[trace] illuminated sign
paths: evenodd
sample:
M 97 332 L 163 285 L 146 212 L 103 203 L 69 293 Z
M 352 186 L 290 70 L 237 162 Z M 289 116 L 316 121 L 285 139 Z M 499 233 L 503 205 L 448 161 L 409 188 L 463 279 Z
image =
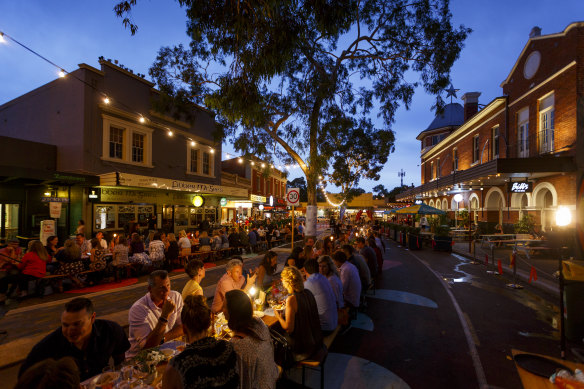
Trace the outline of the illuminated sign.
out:
M 531 193 L 532 191 L 532 185 L 534 185 L 530 182 L 509 182 L 508 185 L 508 191 L 511 193 Z
M 193 197 L 193 205 L 196 207 L 201 207 L 203 205 L 204 201 L 203 197 L 198 195 L 197 195 Z
M 220 205 L 223 207 L 227 205 L 227 199 L 223 197 L 223 198 L 220 199 Z
M 265 196 L 253 195 L 254 194 L 250 195 L 250 199 L 251 201 L 260 203 L 264 203 L 266 202 L 266 198 Z
M 269 205 L 272 206 L 273 206 L 274 202 L 274 200 L 273 196 L 270 196 L 269 199 Z

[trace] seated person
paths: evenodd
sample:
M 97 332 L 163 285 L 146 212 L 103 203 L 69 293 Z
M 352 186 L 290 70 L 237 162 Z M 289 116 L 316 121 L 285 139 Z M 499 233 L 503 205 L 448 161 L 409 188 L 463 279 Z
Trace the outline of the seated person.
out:
M 342 309 L 344 306 L 342 283 L 339 277 L 338 269 L 334 264 L 332 258 L 329 256 L 321 256 L 318 260 L 320 274 L 321 274 L 327 278 L 335 295 L 337 305 L 337 309 Z
M 35 364 L 22 374 L 17 383 L 14 389 L 27 389 L 31 388 L 40 389 L 50 389 L 54 388 L 67 389 L 80 389 L 80 376 L 78 368 L 73 357 L 64 357 L 58 360 L 49 358 Z
M 279 372 L 274 359 L 274 352 L 269 330 L 262 320 L 253 316 L 252 304 L 249 296 L 240 290 L 233 290 L 226 293 L 225 302 L 226 307 L 225 312 L 229 328 L 235 333 L 231 341 L 238 358 L 239 364 L 240 389 L 264 388 L 275 388 Z
M 36 240 L 30 243 L 30 248 L 26 254 L 22 257 L 21 262 L 17 265 L 19 272 L 0 279 L 0 301 L 4 301 L 6 298 L 6 293 L 8 289 L 8 283 L 12 284 L 11 289 L 8 294 L 9 296 L 18 284 L 19 292 L 19 297 L 25 297 L 27 294 L 29 281 L 40 279 L 46 275 L 46 267 L 49 256 L 45 248 L 40 241 Z
M 256 281 L 256 285 L 259 289 L 263 290 L 264 280 L 265 276 L 267 275 L 272 278 L 276 270 L 278 257 L 277 253 L 273 251 L 268 251 L 265 255 L 256 272 L 257 277 Z
M 332 288 L 327 278 L 318 272 L 319 269 L 317 260 L 313 259 L 308 259 L 303 266 L 307 277 L 304 283 L 304 287 L 312 292 L 316 302 L 321 328 L 324 334 L 327 335 L 336 329 L 338 322 L 336 299 Z
M 200 283 L 205 276 L 205 272 L 204 263 L 200 260 L 196 259 L 191 261 L 186 265 L 185 273 L 189 276 L 190 280 L 186 283 L 183 289 L 182 294 L 183 301 L 190 295 L 203 295 L 203 290 Z
M 211 312 L 204 296 L 187 296 L 181 313 L 181 317 L 187 342 L 186 348 L 169 362 L 163 376 L 162 389 L 203 388 L 239 388 L 240 381 L 237 370 L 237 356 L 231 343 L 224 340 L 220 340 L 208 335 L 211 322 Z
M 356 267 L 347 260 L 346 254 L 342 251 L 338 251 L 333 254 L 333 261 L 339 270 L 343 289 L 343 296 L 345 305 L 352 309 L 358 308 L 360 303 L 361 286 L 361 282 L 359 277 L 359 273 Z
M 282 272 L 281 277 L 283 286 L 288 291 L 289 295 L 286 301 L 285 319 L 277 310 L 274 310 L 275 317 L 279 322 L 283 330 L 285 330 L 292 345 L 295 359 L 297 361 L 303 360 L 308 358 L 316 352 L 322 344 L 323 339 L 321 330 L 316 301 L 310 290 L 304 288 L 302 276 L 299 270 L 295 267 L 286 267 Z
M 171 290 L 170 278 L 165 270 L 157 270 L 150 273 L 148 280 L 148 293 L 133 304 L 129 311 L 129 340 L 131 347 L 126 354 L 127 358 L 133 357 L 141 350 L 157 346 L 166 341 L 182 336 L 183 330 L 180 314 L 183 306 L 183 300 L 179 293 Z
M 4 271 L 8 273 L 12 270 L 15 270 L 15 273 L 17 273 L 16 268 L 23 254 L 22 250 L 19 246 L 19 241 L 16 239 L 11 239 L 5 248 L 0 249 L 0 271 Z
M 372 280 L 371 274 L 368 266 L 365 260 L 361 255 L 357 253 L 353 246 L 349 245 L 343 245 L 342 250 L 347 258 L 347 261 L 354 265 L 357 268 L 362 287 L 367 288 L 371 284 Z
M 72 300 L 65 304 L 65 310 L 61 316 L 61 327 L 51 333 L 35 345 L 20 368 L 19 377 L 33 365 L 48 358 L 58 359 L 69 356 L 73 358 L 79 370 L 82 381 L 101 373 L 104 367 L 108 366 L 111 357 L 115 364 L 120 364 L 124 359 L 124 353 L 129 349 L 130 345 L 124 331 L 120 325 L 112 321 L 96 319 L 92 301 L 86 298 L 80 297 Z
M 248 276 L 247 280 L 242 276 L 243 268 L 243 262 L 241 257 L 235 257 L 226 264 L 226 272 L 218 282 L 217 285 L 216 290 L 211 309 L 212 309 L 213 313 L 218 313 L 224 311 L 224 305 L 225 293 L 234 289 L 243 289 L 247 292 L 255 283 L 256 279 L 256 275 Z
M 81 259 L 84 260 L 89 259 L 89 254 L 91 250 L 92 246 L 90 240 L 87 240 L 83 234 L 77 234 L 75 240 L 80 249 L 81 255 Z

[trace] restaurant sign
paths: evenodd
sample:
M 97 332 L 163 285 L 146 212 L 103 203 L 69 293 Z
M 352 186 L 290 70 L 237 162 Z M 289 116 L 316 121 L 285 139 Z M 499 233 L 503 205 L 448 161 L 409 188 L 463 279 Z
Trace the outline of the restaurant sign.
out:
M 265 196 L 253 195 L 254 194 L 250 195 L 250 199 L 251 201 L 260 203 L 264 203 L 266 202 L 266 198 Z
M 211 194 L 242 197 L 247 197 L 247 189 L 239 188 L 218 185 L 176 180 L 123 173 L 119 174 L 119 179 L 117 183 L 115 173 L 100 175 L 100 183 L 105 186 L 118 184 L 121 186 L 144 187 L 145 188 L 184 191 L 205 194 Z
M 509 182 L 508 185 L 508 192 L 513 193 L 531 193 L 533 188 L 533 183 L 529 182 Z

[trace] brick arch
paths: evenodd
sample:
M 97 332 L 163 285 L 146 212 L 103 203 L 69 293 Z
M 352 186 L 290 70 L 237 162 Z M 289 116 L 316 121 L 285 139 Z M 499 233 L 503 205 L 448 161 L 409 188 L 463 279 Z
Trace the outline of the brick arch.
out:
M 532 207 L 533 205 L 533 197 L 531 193 L 512 193 L 510 201 L 510 205 L 512 209 L 519 209 L 521 206 L 521 201 L 524 195 L 525 196 L 527 197 L 527 207 Z
M 498 196 L 495 194 L 498 194 L 502 201 L 502 205 L 503 209 L 506 205 L 504 192 L 499 188 L 497 187 L 492 187 L 487 193 L 485 197 L 485 199 L 483 207 L 487 210 L 499 210 L 499 206 L 495 207 L 494 206 L 493 200 L 498 197 L 492 197 L 494 196 Z
M 449 210 L 448 209 L 448 201 L 445 197 L 442 201 L 442 205 L 441 209 L 445 211 Z
M 434 207 L 434 201 L 435 200 L 431 199 L 428 204 L 430 206 Z
M 479 196 L 475 193 L 472 193 L 469 197 L 469 201 L 468 199 L 469 205 L 469 211 L 470 209 L 472 204 L 472 200 L 475 199 L 477 200 L 478 207 L 475 209 L 472 210 L 477 210 L 481 208 L 480 200 Z
M 537 184 L 533 191 L 532 196 L 532 205 L 539 208 L 541 204 L 540 199 L 542 194 L 545 194 L 545 189 L 549 190 L 552 195 L 552 207 L 557 207 L 557 203 L 558 195 L 554 185 L 548 182 L 542 182 Z

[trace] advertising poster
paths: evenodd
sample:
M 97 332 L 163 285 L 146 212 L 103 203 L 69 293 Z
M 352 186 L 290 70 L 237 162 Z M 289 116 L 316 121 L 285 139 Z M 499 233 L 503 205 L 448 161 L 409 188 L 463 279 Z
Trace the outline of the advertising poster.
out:
M 50 217 L 53 218 L 60 218 L 61 214 L 61 207 L 62 203 L 60 202 L 51 202 L 49 203 L 50 213 Z
M 55 225 L 55 221 L 53 220 L 43 220 L 41 221 L 40 230 L 40 241 L 44 244 L 46 244 L 47 238 L 50 236 L 56 235 Z

